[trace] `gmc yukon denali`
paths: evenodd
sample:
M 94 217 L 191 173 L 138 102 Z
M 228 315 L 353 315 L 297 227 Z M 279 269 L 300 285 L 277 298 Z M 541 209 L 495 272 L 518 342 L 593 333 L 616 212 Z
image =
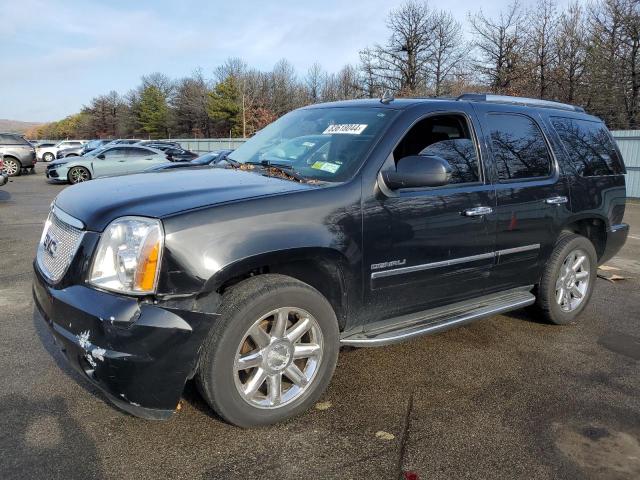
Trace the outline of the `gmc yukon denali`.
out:
M 298 414 L 318 400 L 330 381 L 341 344 L 359 347 L 387 345 L 525 306 L 537 309 L 538 317 L 554 324 L 576 323 L 593 293 L 598 264 L 609 260 L 626 241 L 624 164 L 604 122 L 571 105 L 513 97 L 467 94 L 455 99 L 405 99 L 359 100 L 315 105 L 293 111 L 268 126 L 210 170 L 190 169 L 108 178 L 67 188 L 55 198 L 37 250 L 33 291 L 36 305 L 70 363 L 123 410 L 148 419 L 167 419 L 177 408 L 186 382 L 193 378 L 205 400 L 226 421 L 244 427 L 273 423 Z

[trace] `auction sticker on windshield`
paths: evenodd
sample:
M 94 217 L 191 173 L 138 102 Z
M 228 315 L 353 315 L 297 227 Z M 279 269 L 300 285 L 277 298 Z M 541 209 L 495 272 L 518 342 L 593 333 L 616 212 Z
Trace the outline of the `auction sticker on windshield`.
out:
M 341 167 L 339 166 L 341 165 L 328 162 L 324 162 L 318 161 L 311 165 L 311 168 L 324 171 L 331 173 L 336 173 L 336 171 Z
M 334 124 L 328 126 L 323 133 L 324 135 L 333 134 L 352 134 L 359 135 L 365 130 L 368 125 L 366 124 Z

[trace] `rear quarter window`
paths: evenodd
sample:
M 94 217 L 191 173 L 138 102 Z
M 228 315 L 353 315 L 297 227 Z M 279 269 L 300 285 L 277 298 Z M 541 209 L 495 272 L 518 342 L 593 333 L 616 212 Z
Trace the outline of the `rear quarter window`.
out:
M 571 162 L 579 175 L 585 177 L 621 174 L 625 172 L 624 166 L 619 156 L 609 132 L 604 124 L 600 122 L 572 118 L 558 117 L 551 117 L 552 125 L 558 134 Z
M 4 134 L 0 134 L 0 144 L 9 145 L 25 145 L 32 146 L 25 139 L 17 135 Z

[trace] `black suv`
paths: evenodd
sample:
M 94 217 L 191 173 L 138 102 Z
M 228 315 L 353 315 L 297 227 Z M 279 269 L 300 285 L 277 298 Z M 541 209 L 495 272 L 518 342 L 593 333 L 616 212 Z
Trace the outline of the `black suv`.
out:
M 304 411 L 318 399 L 331 379 L 340 346 L 379 346 L 439 331 L 484 317 L 535 304 L 542 318 L 556 324 L 575 323 L 592 296 L 598 265 L 612 257 L 625 242 L 629 227 L 622 222 L 625 206 L 625 167 L 606 125 L 577 107 L 551 102 L 485 95 L 464 95 L 456 99 L 359 100 L 316 105 L 291 112 L 257 134 L 211 170 L 179 169 L 169 176 L 149 174 L 104 179 L 67 188 L 55 200 L 36 255 L 34 290 L 35 302 L 72 364 L 125 411 L 146 418 L 168 418 L 175 410 L 187 380 L 193 378 L 205 399 L 224 419 L 241 427 L 272 423 Z

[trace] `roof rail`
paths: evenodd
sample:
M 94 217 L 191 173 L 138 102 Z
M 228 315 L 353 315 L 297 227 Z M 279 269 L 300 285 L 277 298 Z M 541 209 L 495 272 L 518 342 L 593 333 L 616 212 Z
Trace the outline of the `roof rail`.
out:
M 469 101 L 493 103 L 508 104 L 547 108 L 551 108 L 585 113 L 584 108 L 559 102 L 546 100 L 523 97 L 489 94 L 466 93 L 457 97 L 456 100 L 461 101 Z

